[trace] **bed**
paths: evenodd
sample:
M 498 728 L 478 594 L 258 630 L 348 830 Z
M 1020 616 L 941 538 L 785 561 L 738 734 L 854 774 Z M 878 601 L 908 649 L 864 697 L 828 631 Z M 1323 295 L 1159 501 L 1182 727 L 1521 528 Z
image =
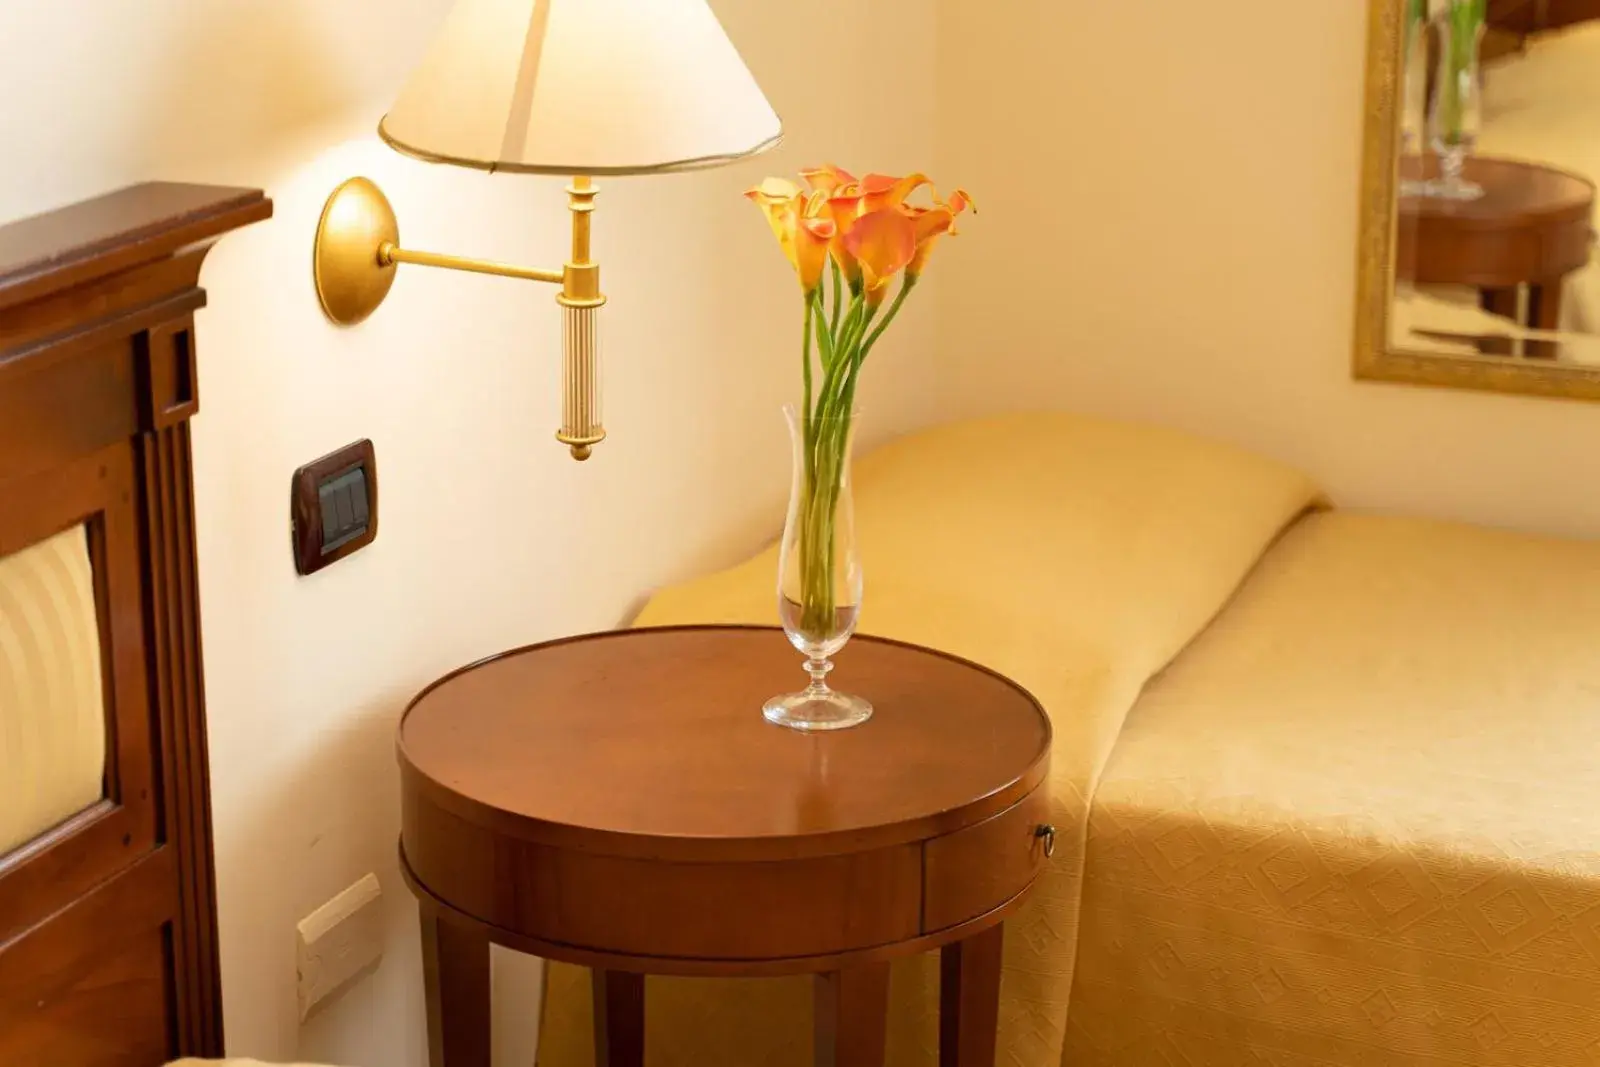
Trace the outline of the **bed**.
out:
M 272 204 L 257 190 L 149 183 L 0 227 L 0 1064 L 34 1067 L 155 1067 L 178 1055 L 220 1055 L 222 1043 L 191 493 L 189 420 L 199 408 L 194 313 L 206 302 L 198 274 L 211 243 L 234 228 L 269 217 Z
M 1173 1047 L 1195 1062 L 1567 1065 L 1592 1064 L 1600 1054 L 1600 564 L 1600 546 L 1427 521 L 1331 513 L 1312 515 L 1291 527 L 1223 614 L 1140 697 L 1101 776 L 1092 811 L 1068 1059 L 1073 1064 L 1160 1063 Z
M 1024 911 L 1008 926 L 998 1063 L 1028 1067 L 1180 1065 L 1574 1067 L 1600 1058 L 1600 782 L 1593 769 L 1600 728 L 1600 545 L 1331 510 L 1308 479 L 1273 463 L 1166 431 L 1061 415 L 1035 415 L 940 427 L 865 456 L 857 469 L 858 525 L 869 581 L 863 628 L 941 647 L 999 668 L 1038 695 L 1057 728 L 1050 788 L 1062 845 Z M 649 1034 L 651 1064 L 808 1064 L 807 991 L 800 985 L 651 979 Z M 773 560 L 770 554 L 658 594 L 637 622 L 766 621 L 771 615 Z M 889 1062 L 899 1065 L 936 1063 L 936 968 L 923 959 L 894 972 Z M 539 1063 L 559 1067 L 590 1063 L 588 984 L 581 971 L 550 965 Z M 848 647 L 838 658 L 838 679 L 848 684 Z M 995 440 L 1007 442 L 1006 463 L 994 463 Z

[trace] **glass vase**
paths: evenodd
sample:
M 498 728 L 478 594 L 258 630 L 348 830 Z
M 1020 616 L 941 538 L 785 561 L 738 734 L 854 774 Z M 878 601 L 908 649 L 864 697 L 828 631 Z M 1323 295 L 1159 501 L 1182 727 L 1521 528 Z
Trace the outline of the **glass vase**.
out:
M 1429 194 L 1446 199 L 1471 200 L 1483 196 L 1483 187 L 1463 177 L 1465 163 L 1475 148 L 1481 125 L 1480 47 L 1485 27 L 1478 0 L 1449 0 L 1435 22 L 1438 34 L 1438 57 L 1428 124 L 1431 149 L 1439 159 L 1439 178 L 1430 184 Z
M 811 681 L 804 689 L 771 698 L 762 709 L 767 720 L 800 731 L 840 730 L 865 722 L 874 710 L 866 699 L 836 691 L 827 684 L 833 657 L 846 644 L 857 626 L 864 584 L 856 542 L 851 484 L 851 461 L 855 416 L 806 418 L 791 405 L 784 408 L 793 450 L 791 494 L 779 558 L 777 593 L 780 620 L 790 641 L 806 658 L 804 668 Z
M 1425 141 L 1428 105 L 1428 51 L 1429 29 L 1425 0 L 1407 0 L 1401 57 L 1402 67 L 1402 92 L 1400 98 L 1400 196 L 1418 196 L 1427 193 L 1428 183 L 1420 177 L 1422 152 Z

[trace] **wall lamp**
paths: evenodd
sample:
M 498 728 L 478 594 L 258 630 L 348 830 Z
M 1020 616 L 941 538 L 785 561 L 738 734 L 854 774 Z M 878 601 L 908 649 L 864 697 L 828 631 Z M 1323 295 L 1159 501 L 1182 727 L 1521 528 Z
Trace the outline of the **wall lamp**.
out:
M 527 268 L 403 247 L 392 207 L 376 184 L 360 176 L 338 185 L 324 205 L 314 241 L 313 268 L 317 295 L 328 319 L 345 326 L 362 322 L 384 301 L 400 263 L 469 271 L 559 285 L 563 322 L 562 415 L 557 437 L 581 461 L 605 435 L 600 412 L 598 313 L 605 300 L 591 252 L 591 217 L 597 192 L 593 176 L 661 174 L 719 166 L 756 155 L 779 144 L 782 125 L 705 0 L 457 0 L 425 57 L 379 125 L 378 133 L 391 148 L 421 160 L 496 172 L 566 175 L 572 235 L 569 257 L 562 268 Z

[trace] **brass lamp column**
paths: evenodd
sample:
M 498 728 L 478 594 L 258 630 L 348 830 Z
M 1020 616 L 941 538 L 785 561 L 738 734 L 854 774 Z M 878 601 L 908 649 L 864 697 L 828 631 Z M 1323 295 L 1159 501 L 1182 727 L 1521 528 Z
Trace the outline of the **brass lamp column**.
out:
M 570 448 L 574 458 L 583 461 L 606 434 L 600 420 L 598 340 L 598 312 L 606 299 L 600 290 L 598 264 L 592 263 L 590 247 L 591 221 L 596 193 L 588 176 L 575 176 L 567 190 L 572 218 L 572 251 L 563 273 L 563 288 L 556 301 L 563 307 L 563 392 L 562 423 L 556 437 Z
M 435 267 L 562 285 L 556 301 L 563 308 L 562 423 L 555 437 L 569 446 L 574 459 L 586 460 L 605 435 L 600 415 L 599 384 L 598 310 L 606 302 L 599 285 L 599 265 L 591 260 L 591 219 L 597 191 L 588 177 L 576 176 L 567 190 L 572 222 L 571 258 L 562 269 L 527 268 L 491 261 L 402 248 L 399 244 L 398 224 L 391 205 L 378 187 L 364 176 L 350 179 L 340 185 L 325 203 L 313 245 L 313 278 L 324 315 L 339 325 L 353 325 L 367 318 L 387 297 L 399 263 Z
M 561 425 L 555 436 L 583 461 L 606 435 L 601 419 L 598 317 L 605 298 L 591 250 L 591 217 L 597 192 L 589 176 L 659 174 L 717 166 L 758 154 L 780 143 L 781 124 L 704 0 L 458 0 L 378 131 L 392 149 L 423 160 L 497 172 L 567 175 L 572 234 L 570 258 L 561 269 L 531 268 L 407 248 L 401 245 L 395 213 L 381 190 L 366 177 L 351 178 L 337 187 L 324 206 L 314 242 L 313 271 L 319 302 L 330 321 L 352 326 L 372 314 L 388 295 L 397 265 L 405 263 L 558 284 L 563 331 Z

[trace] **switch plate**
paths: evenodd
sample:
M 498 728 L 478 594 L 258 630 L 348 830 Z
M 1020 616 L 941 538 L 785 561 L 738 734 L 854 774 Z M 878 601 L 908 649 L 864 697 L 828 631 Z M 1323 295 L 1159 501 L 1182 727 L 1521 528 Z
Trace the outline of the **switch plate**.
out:
M 296 470 L 291 485 L 291 538 L 297 572 L 303 575 L 311 574 L 373 542 L 377 534 L 378 508 L 375 451 L 370 440 L 363 439 Z
M 298 923 L 297 965 L 299 1016 L 303 1023 L 322 1003 L 377 967 L 382 958 L 384 929 L 380 886 L 375 876 L 371 872 Z

